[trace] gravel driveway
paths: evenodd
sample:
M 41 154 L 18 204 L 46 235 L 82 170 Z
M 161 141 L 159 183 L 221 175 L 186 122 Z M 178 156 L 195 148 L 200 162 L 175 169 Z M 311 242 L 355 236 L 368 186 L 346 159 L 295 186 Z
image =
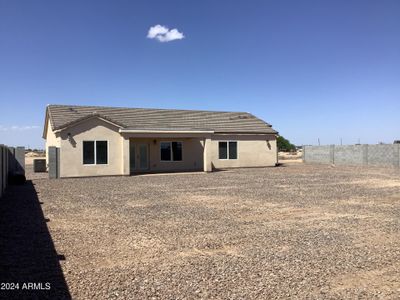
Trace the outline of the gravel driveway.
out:
M 211 173 L 155 175 L 124 177 L 109 177 L 51 180 L 37 178 L 32 180 L 56 253 L 69 292 L 63 291 L 62 281 L 52 286 L 66 298 L 85 299 L 255 299 L 292 298 L 332 299 L 345 298 L 400 298 L 400 174 L 398 170 L 388 169 L 320 166 L 316 165 L 292 164 L 276 168 L 242 169 Z M 21 197 L 14 196 L 13 203 L 21 201 Z M 19 187 L 13 187 L 10 192 L 18 193 Z

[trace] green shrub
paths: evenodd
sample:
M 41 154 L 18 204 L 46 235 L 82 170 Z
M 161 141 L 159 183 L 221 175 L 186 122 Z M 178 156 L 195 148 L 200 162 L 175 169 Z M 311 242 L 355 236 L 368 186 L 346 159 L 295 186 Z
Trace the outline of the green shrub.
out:
M 283 152 L 295 151 L 296 149 L 295 145 L 291 144 L 290 141 L 281 136 L 278 136 L 277 141 L 278 152 L 279 151 L 285 151 Z

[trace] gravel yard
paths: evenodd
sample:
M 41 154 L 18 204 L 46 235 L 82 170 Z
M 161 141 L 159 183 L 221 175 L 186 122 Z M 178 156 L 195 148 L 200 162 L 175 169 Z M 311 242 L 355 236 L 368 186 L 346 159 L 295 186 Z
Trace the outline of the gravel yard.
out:
M 41 271 L 43 281 L 50 270 L 55 283 L 51 292 L 68 298 L 67 286 L 72 299 L 246 299 L 303 298 L 323 299 L 353 298 L 400 298 L 400 172 L 394 169 L 319 166 L 315 165 L 291 164 L 276 168 L 242 169 L 205 174 L 201 173 L 49 180 L 38 177 L 32 180 L 31 188 L 12 187 L 2 206 L 0 226 L 6 226 L 8 233 L 0 236 L 0 255 L 12 263 L 3 263 L 3 269 L 9 272 L 18 264 L 23 268 Z M 35 224 L 41 229 L 30 234 L 31 244 L 46 249 L 47 255 L 28 249 L 19 249 L 19 259 L 11 260 L 13 249 L 4 249 L 4 242 L 15 239 L 13 228 L 33 222 L 32 211 L 39 216 L 43 210 L 44 224 Z M 13 219 L 12 210 L 15 205 L 21 210 L 26 210 L 24 217 L 7 223 L 3 220 Z M 37 193 L 38 209 L 29 209 L 32 204 L 26 200 L 28 193 Z M 41 258 L 40 264 L 24 263 L 32 255 Z M 39 232 L 45 235 L 38 244 L 35 232 Z

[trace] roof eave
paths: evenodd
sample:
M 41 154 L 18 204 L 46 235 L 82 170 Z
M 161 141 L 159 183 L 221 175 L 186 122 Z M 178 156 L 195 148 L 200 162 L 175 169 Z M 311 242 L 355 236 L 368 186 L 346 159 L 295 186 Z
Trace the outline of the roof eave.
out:
M 263 131 L 216 131 L 215 134 L 220 134 L 224 135 L 228 134 L 235 135 L 276 135 L 279 133 L 276 131 L 267 132 Z
M 47 106 L 46 108 L 45 117 L 45 121 L 43 130 L 42 134 L 42 138 L 46 140 L 47 138 L 48 125 L 49 121 L 48 123 L 49 117 L 49 111 Z
M 203 134 L 201 133 L 208 134 L 212 134 L 215 132 L 212 130 L 162 130 L 142 129 L 134 129 L 124 128 L 120 128 L 119 131 L 121 133 L 190 133 Z

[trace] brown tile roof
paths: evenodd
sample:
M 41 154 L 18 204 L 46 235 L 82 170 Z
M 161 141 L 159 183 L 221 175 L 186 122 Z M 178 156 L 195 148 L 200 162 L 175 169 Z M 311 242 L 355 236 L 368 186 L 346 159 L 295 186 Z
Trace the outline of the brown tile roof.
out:
M 95 116 L 103 118 L 125 129 L 158 130 L 212 130 L 216 133 L 268 133 L 273 134 L 277 133 L 269 124 L 249 113 L 241 112 L 227 112 L 188 110 L 156 109 L 130 108 L 91 106 L 59 105 L 49 105 L 47 108 L 51 124 L 53 130 L 61 129 L 80 121 Z

